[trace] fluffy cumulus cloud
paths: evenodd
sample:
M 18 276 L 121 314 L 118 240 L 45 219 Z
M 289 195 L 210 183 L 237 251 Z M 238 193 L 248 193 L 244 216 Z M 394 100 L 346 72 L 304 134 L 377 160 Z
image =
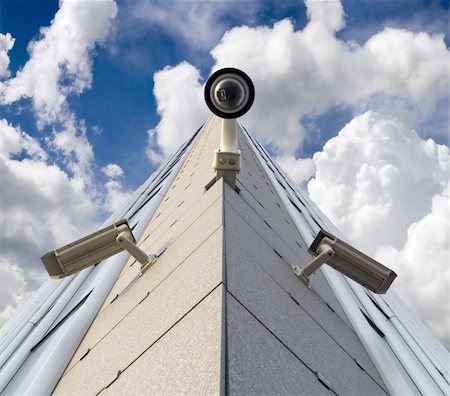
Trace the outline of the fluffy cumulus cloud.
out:
M 87 181 L 90 181 L 92 174 L 91 168 L 94 158 L 93 148 L 87 138 L 86 132 L 86 128 L 83 121 L 78 121 L 73 113 L 69 113 L 63 123 L 53 127 L 53 133 L 47 140 L 48 146 L 58 153 L 61 159 L 70 170 L 76 175 L 83 178 Z
M 0 83 L 0 104 L 7 105 L 26 99 L 31 99 L 38 127 L 42 129 L 50 124 L 53 128 L 53 137 L 48 141 L 67 158 L 68 165 L 72 171 L 78 174 L 89 174 L 90 163 L 93 158 L 92 148 L 86 138 L 86 131 L 82 121 L 77 120 L 75 115 L 70 109 L 67 101 L 68 95 L 77 95 L 90 88 L 92 83 L 92 54 L 95 47 L 106 39 L 111 23 L 117 12 L 117 6 L 113 0 L 92 1 L 72 0 L 63 0 L 50 26 L 41 28 L 40 37 L 28 45 L 29 59 L 21 70 L 12 78 Z M 7 55 L 0 45 L 0 61 Z M 6 44 L 12 46 L 11 37 L 6 34 Z M 0 37 L 0 43 L 5 40 Z
M 18 128 L 11 125 L 5 120 L 0 120 L 0 184 L 9 187 L 1 190 L 0 209 L 0 226 L 3 230 L 0 238 L 1 256 L 13 266 L 20 266 L 27 269 L 28 279 L 32 282 L 31 286 L 35 287 L 42 274 L 42 267 L 37 261 L 41 254 L 52 246 L 67 242 L 92 226 L 92 221 L 96 206 L 82 178 L 69 176 L 56 165 L 49 163 L 45 152 L 37 141 Z
M 122 169 L 119 165 L 112 163 L 109 164 L 104 167 L 100 169 L 104 174 L 110 178 L 114 178 L 118 177 L 123 176 L 124 173 Z
M 424 140 L 397 119 L 370 111 L 355 118 L 340 131 L 338 135 L 327 142 L 322 151 L 315 154 L 313 158 L 317 169 L 315 176 L 308 184 L 309 195 L 351 241 L 363 250 L 395 269 L 399 276 L 394 285 L 399 292 L 438 335 L 450 346 L 450 322 L 441 318 L 450 318 L 450 307 L 446 303 L 450 284 L 448 264 L 450 239 L 449 234 L 450 203 L 448 192 L 448 177 L 450 169 L 449 147 L 437 144 L 431 139 Z
M 186 42 L 191 47 L 196 50 L 203 49 L 208 49 L 218 41 L 227 28 L 227 23 L 230 19 L 238 17 L 245 18 L 251 17 L 259 7 L 259 3 L 252 1 L 223 1 L 219 0 L 203 1 L 156 0 L 137 0 L 131 3 L 131 15 L 139 21 L 141 26 L 143 24 L 165 30 Z
M 302 30 L 295 30 L 292 21 L 287 19 L 275 23 L 272 27 L 262 26 L 253 28 L 245 26 L 236 27 L 225 33 L 219 44 L 210 51 L 216 63 L 212 70 L 230 66 L 240 68 L 248 73 L 256 85 L 256 96 L 252 111 L 242 118 L 244 123 L 252 130 L 256 131 L 264 143 L 270 143 L 280 156 L 291 155 L 304 139 L 305 129 L 301 122 L 304 116 L 319 116 L 335 105 L 355 109 L 371 107 L 388 114 L 395 114 L 411 125 L 419 123 L 431 114 L 438 102 L 448 93 L 447 67 L 450 57 L 442 35 L 431 35 L 427 33 L 415 33 L 400 29 L 387 28 L 373 36 L 362 45 L 355 42 L 345 42 L 335 36 L 335 32 L 345 25 L 344 11 L 339 1 L 324 2 L 311 0 L 306 2 L 309 21 Z M 155 74 L 158 80 L 166 81 L 177 72 L 183 75 L 183 84 L 174 93 L 167 92 L 174 86 L 162 83 L 155 92 L 162 119 L 160 125 L 153 130 L 151 137 L 162 145 L 162 151 L 167 152 L 164 135 L 168 131 L 159 127 L 165 124 L 169 125 L 184 108 L 180 104 L 182 98 L 187 95 L 192 101 L 189 106 L 195 110 L 187 117 L 188 123 L 198 125 L 206 119 L 198 109 L 205 107 L 201 95 L 191 93 L 200 90 L 198 76 L 188 64 L 183 63 L 181 67 L 167 68 Z M 182 141 L 179 137 L 174 145 Z
M 277 161 L 279 165 L 283 168 L 296 183 L 300 184 L 310 179 L 314 175 L 315 171 L 315 165 L 314 161 L 310 158 L 297 158 L 293 155 L 283 155 L 277 157 Z
M 124 189 L 122 183 L 117 180 L 110 179 L 106 182 L 105 186 L 106 190 L 106 199 L 105 203 L 107 210 L 113 213 L 117 210 L 122 207 L 125 202 L 132 196 L 132 192 Z
M 0 325 L 4 323 L 12 316 L 15 311 L 22 303 L 26 301 L 29 296 L 29 292 L 27 292 L 27 284 L 22 269 L 15 265 L 10 264 L 6 259 L 0 257 L 0 279 L 2 279 L 2 286 L 0 289 L 0 301 L 2 302 L 2 306 L 0 306 Z
M 302 143 L 305 133 L 301 121 L 304 116 L 318 116 L 333 106 L 382 108 L 388 114 L 395 106 L 397 115 L 399 107 L 404 113 L 404 119 L 414 118 L 418 122 L 430 114 L 440 99 L 446 95 L 448 87 L 447 67 L 450 57 L 442 36 L 431 36 L 425 33 L 413 33 L 398 29 L 386 29 L 372 37 L 362 45 L 337 39 L 332 31 L 339 26 L 339 22 L 315 10 L 310 13 L 311 20 L 302 31 L 295 31 L 291 20 L 284 20 L 271 27 L 254 28 L 242 27 L 235 28 L 225 34 L 220 44 L 210 52 L 216 60 L 216 68 L 234 65 L 248 72 L 257 87 L 257 93 L 254 106 L 245 118 L 246 125 L 260 133 L 264 141 L 275 144 L 280 152 L 292 151 L 292 142 Z M 319 8 L 330 2 L 320 2 Z M 271 114 L 270 121 L 267 120 L 266 114 Z
M 441 193 L 435 195 L 432 199 L 432 205 L 430 211 L 421 219 L 410 226 L 407 231 L 407 240 L 404 246 L 398 249 L 389 245 L 380 246 L 377 250 L 376 257 L 383 262 L 389 263 L 396 272 L 400 275 L 396 281 L 395 287 L 404 298 L 409 302 L 412 307 L 450 350 L 450 307 L 448 303 L 450 299 L 450 270 L 449 266 L 450 250 L 450 207 L 449 188 L 448 183 Z
M 0 226 L 3 230 L 0 237 L 0 325 L 9 318 L 20 304 L 26 300 L 31 290 L 35 289 L 48 277 L 40 262 L 39 257 L 51 248 L 65 244 L 94 229 L 99 223 L 98 214 L 106 211 L 113 212 L 130 196 L 130 192 L 124 189 L 118 178 L 124 173 L 117 164 L 110 164 L 102 169 L 108 179 L 103 187 L 99 182 L 92 186 L 90 179 L 79 175 L 70 175 L 51 161 L 48 154 L 39 142 L 19 128 L 0 118 L 0 185 L 8 187 L 0 190 Z
M 7 54 L 9 50 L 11 50 L 14 44 L 15 40 L 10 33 L 4 34 L 0 33 L 0 78 L 9 77 L 10 73 L 8 69 L 10 61 L 8 54 Z
M 104 42 L 118 8 L 113 0 L 92 1 L 74 0 L 61 0 L 59 9 L 49 26 L 41 28 L 39 37 L 28 45 L 29 59 L 15 75 L 10 77 L 8 52 L 15 42 L 10 34 L 0 35 L 0 77 L 5 77 L 0 83 L 0 104 L 5 106 L 19 104 L 16 110 L 20 112 L 21 100 L 30 100 L 41 136 L 33 138 L 18 126 L 10 124 L 6 119 L 0 119 L 0 184 L 8 187 L 0 189 L 0 226 L 3 231 L 0 236 L 0 325 L 21 302 L 25 293 L 36 288 L 47 277 L 38 258 L 52 247 L 67 243 L 98 226 L 99 218 L 105 211 L 114 209 L 120 200 L 127 196 L 120 183 L 112 184 L 114 180 L 108 180 L 104 186 L 95 179 L 96 165 L 92 146 L 88 140 L 84 121 L 78 119 L 68 103 L 69 96 L 78 95 L 92 86 L 92 60 L 96 46 Z M 118 168 L 110 167 L 106 171 L 109 178 L 118 176 Z M 113 198 L 107 200 L 104 195 L 112 190 Z
M 196 68 L 186 62 L 184 62 L 174 67 L 167 67 L 154 75 L 154 94 L 157 101 L 157 111 L 161 118 L 161 120 L 156 128 L 149 130 L 149 146 L 147 152 L 149 159 L 155 163 L 161 162 L 165 158 L 172 153 L 179 147 L 181 143 L 188 139 L 196 129 L 198 129 L 207 118 L 209 113 L 203 101 L 203 90 L 200 80 L 200 73 Z
M 122 168 L 118 164 L 110 163 L 101 169 L 102 173 L 110 179 L 105 183 L 106 193 L 106 200 L 105 204 L 107 208 L 110 212 L 113 212 L 121 207 L 131 196 L 132 192 L 124 189 L 122 183 L 118 179 L 124 175 Z
M 40 262 L 39 257 L 51 248 L 65 244 L 94 229 L 99 223 L 98 214 L 106 211 L 113 212 L 130 196 L 130 192 L 124 189 L 118 178 L 123 175 L 122 169 L 117 164 L 109 164 L 101 169 L 108 178 L 104 186 L 99 183 L 92 185 L 90 177 L 79 175 L 70 175 L 60 167 L 53 163 L 41 144 L 18 127 L 10 124 L 5 119 L 0 119 L 0 185 L 8 187 L 0 190 L 0 226 L 3 230 L 0 236 L 0 325 L 10 316 L 21 302 L 26 300 L 25 294 L 34 289 L 48 277 Z
M 313 23 L 318 23 L 331 30 L 332 31 L 338 31 L 345 26 L 344 17 L 344 10 L 342 5 L 340 1 L 325 1 L 309 0 L 305 0 L 305 4 L 307 7 L 307 15 L 309 20 Z
M 28 48 L 30 59 L 15 77 L 0 84 L 0 104 L 9 104 L 17 101 L 22 98 L 31 98 L 40 124 L 44 125 L 56 121 L 65 121 L 64 116 L 67 110 L 67 94 L 79 94 L 91 86 L 92 76 L 91 53 L 97 44 L 101 43 L 105 38 L 109 29 L 111 21 L 117 12 L 117 7 L 114 1 L 110 0 L 97 1 L 63 0 L 50 26 L 41 28 L 40 38 L 30 43 Z
M 414 132 L 395 119 L 386 117 L 374 112 L 368 112 L 355 118 L 340 131 L 338 135 L 327 142 L 322 151 L 315 154 L 313 158 L 317 169 L 315 178 L 309 182 L 308 189 L 311 196 L 337 224 L 340 229 L 353 241 L 358 241 L 361 247 L 373 254 L 375 247 L 371 241 L 372 238 L 380 244 L 388 244 L 398 248 L 405 244 L 407 227 L 421 218 L 431 210 L 431 198 L 442 191 L 443 184 L 448 177 L 449 167 L 448 147 L 434 143 L 431 139 L 423 140 Z

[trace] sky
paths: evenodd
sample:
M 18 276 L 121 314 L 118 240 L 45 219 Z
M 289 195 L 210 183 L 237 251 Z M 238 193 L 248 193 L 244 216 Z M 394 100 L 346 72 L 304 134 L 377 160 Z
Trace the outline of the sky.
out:
M 355 246 L 397 271 L 398 277 L 392 286 L 449 350 L 450 346 L 450 308 L 449 95 L 449 1 L 437 0 L 330 0 L 326 1 L 226 0 L 195 1 L 183 0 L 0 0 L 0 241 L 0 326 L 48 277 L 39 259 L 42 254 L 96 229 L 169 156 L 210 116 L 203 99 L 203 86 L 209 74 L 222 67 L 238 67 L 253 79 L 257 95 L 252 109 L 240 120 L 266 147 L 286 172 L 294 178 Z

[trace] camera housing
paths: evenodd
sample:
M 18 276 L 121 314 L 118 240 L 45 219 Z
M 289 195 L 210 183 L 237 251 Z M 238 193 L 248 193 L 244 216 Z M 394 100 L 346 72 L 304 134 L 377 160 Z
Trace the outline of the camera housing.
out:
M 51 278 L 56 279 L 60 279 L 73 274 L 82 270 L 122 251 L 127 250 L 135 259 L 141 263 L 143 269 L 156 260 L 156 256 L 152 255 L 148 255 L 137 246 L 131 230 L 126 219 L 123 219 L 62 247 L 49 252 L 41 257 L 43 263 Z
M 294 267 L 294 272 L 305 284 L 309 285 L 309 276 L 325 263 L 372 291 L 379 294 L 385 294 L 396 277 L 396 273 L 375 260 L 324 230 L 320 230 L 310 247 L 308 251 L 316 257 L 303 268 L 298 267 Z
M 217 71 L 211 75 L 206 83 L 204 93 L 205 100 L 209 109 L 216 115 L 222 118 L 229 119 L 237 118 L 243 115 L 249 110 L 253 103 L 255 95 L 255 91 L 254 86 L 249 76 L 241 70 L 234 68 L 224 68 Z

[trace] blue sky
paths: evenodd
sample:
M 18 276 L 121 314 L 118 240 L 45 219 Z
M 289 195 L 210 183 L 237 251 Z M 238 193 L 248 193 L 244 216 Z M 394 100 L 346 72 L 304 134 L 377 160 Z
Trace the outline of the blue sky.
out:
M 449 2 L 440 0 L 352 1 L 207 1 L 103 0 L 97 8 L 90 1 L 0 0 L 0 114 L 5 181 L 20 196 L 14 200 L 4 189 L 0 194 L 2 223 L 13 221 L 28 229 L 25 239 L 11 234 L 0 241 L 4 278 L 12 285 L 0 295 L 0 321 L 8 317 L 22 300 L 46 278 L 39 267 L 39 256 L 48 249 L 94 228 L 154 171 L 162 159 L 166 157 L 206 120 L 208 113 L 201 99 L 202 84 L 213 69 L 226 65 L 243 68 L 255 81 L 257 100 L 252 112 L 242 120 L 262 141 L 288 173 L 307 190 L 325 213 L 359 246 L 372 255 L 393 264 L 408 280 L 423 263 L 420 259 L 424 245 L 420 229 L 445 227 L 440 221 L 448 214 L 448 120 Z M 445 342 L 450 342 L 449 323 L 438 322 L 443 311 L 424 313 L 432 301 L 420 302 L 421 297 L 410 296 L 399 281 L 398 291 Z M 64 230 L 49 231 L 45 238 L 36 235 L 38 222 L 44 219 L 64 217 Z M 45 192 L 72 191 L 71 203 L 56 203 Z M 437 262 L 448 256 L 448 234 L 437 248 Z M 446 269 L 442 282 L 435 286 L 436 294 L 448 292 L 450 275 Z M 379 243 L 366 243 L 363 230 L 373 230 Z M 184 94 L 191 99 L 192 109 L 180 109 Z M 46 95 L 53 90 L 63 99 L 58 104 Z M 39 187 L 24 176 L 24 172 L 42 180 Z M 95 25 L 76 9 L 95 15 Z M 26 251 L 26 263 L 20 258 L 19 250 Z M 64 36 L 73 24 L 75 34 Z M 45 179 L 45 174 L 55 175 L 51 183 Z M 48 228 L 55 227 L 55 221 L 48 220 Z M 52 55 L 60 61 L 51 63 Z
M 203 79 L 209 75 L 214 62 L 209 53 L 210 47 L 198 48 L 189 44 L 178 35 L 152 25 L 133 26 L 136 18 L 129 18 L 130 1 L 118 2 L 119 8 L 114 32 L 103 47 L 97 48 L 93 61 L 94 82 L 91 89 L 69 99 L 71 106 L 86 123 L 89 139 L 93 145 L 97 162 L 100 167 L 112 161 L 120 164 L 127 176 L 125 186 L 133 190 L 142 183 L 154 168 L 145 155 L 138 155 L 136 147 L 146 147 L 147 130 L 156 126 L 159 120 L 153 93 L 153 74 L 167 65 L 174 65 L 186 60 L 200 69 Z M 422 29 L 434 33 L 446 33 L 446 41 L 448 46 L 448 30 L 444 28 L 448 19 L 448 1 L 413 1 L 407 0 L 381 1 L 343 1 L 347 17 L 347 26 L 337 35 L 345 40 L 351 39 L 363 43 L 372 35 L 387 26 L 406 28 L 418 31 Z M 31 40 L 39 38 L 39 27 L 49 26 L 58 8 L 58 1 L 44 0 L 2 0 L 0 4 L 0 31 L 12 33 L 17 40 L 9 54 L 11 60 L 10 69 L 13 76 L 29 59 L 27 47 Z M 270 25 L 284 18 L 291 18 L 296 29 L 302 29 L 307 22 L 305 5 L 300 1 L 264 1 L 227 1 L 229 12 L 222 16 L 220 28 L 214 34 L 218 41 L 226 30 L 235 26 L 245 25 L 252 26 Z M 326 140 L 337 133 L 352 117 L 352 112 L 339 106 L 313 119 L 320 133 L 307 140 L 297 152 L 298 156 L 310 156 L 322 147 Z M 24 100 L 13 106 L 0 108 L 0 114 L 11 122 L 20 124 L 31 136 L 38 136 L 32 112 L 28 101 Z M 250 18 L 235 11 L 247 8 L 249 3 L 256 11 Z M 104 132 L 98 135 L 91 128 L 101 128 Z M 24 105 L 25 111 L 16 110 Z M 174 7 L 182 1 L 174 1 Z M 443 136 L 439 136 L 439 141 L 443 143 Z

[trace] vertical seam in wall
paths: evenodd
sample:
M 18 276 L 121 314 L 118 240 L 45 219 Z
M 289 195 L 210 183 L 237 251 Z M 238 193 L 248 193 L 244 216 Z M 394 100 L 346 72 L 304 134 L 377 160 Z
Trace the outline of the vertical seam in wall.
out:
M 228 327 L 227 318 L 227 279 L 226 256 L 226 231 L 225 208 L 225 184 L 221 178 L 222 188 L 222 281 L 224 285 L 222 295 L 222 314 L 221 349 L 221 382 L 220 391 L 221 395 L 229 395 L 229 373 L 228 350 L 228 336 L 227 331 Z

